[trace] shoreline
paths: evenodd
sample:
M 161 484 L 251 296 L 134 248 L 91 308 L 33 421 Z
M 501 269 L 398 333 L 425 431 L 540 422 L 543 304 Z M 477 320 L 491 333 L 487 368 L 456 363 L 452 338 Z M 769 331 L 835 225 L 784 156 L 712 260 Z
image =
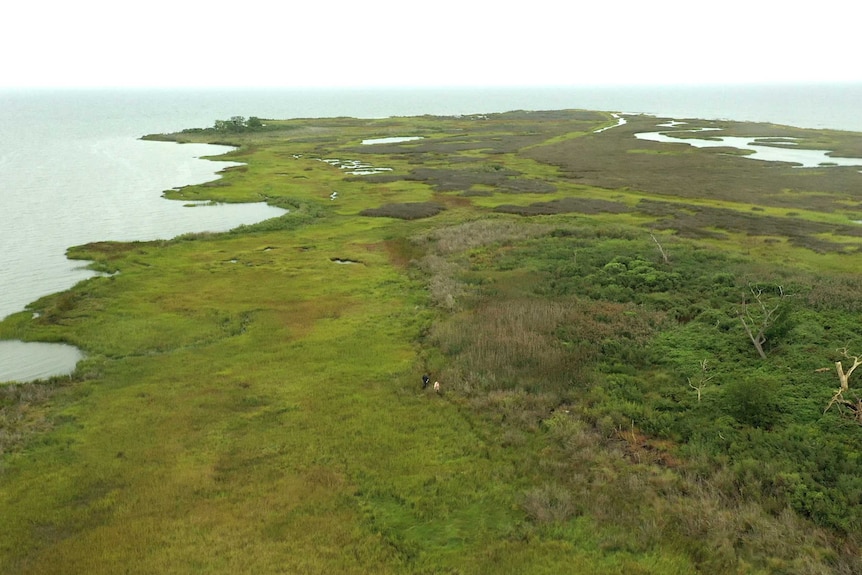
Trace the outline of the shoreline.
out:
M 196 160 L 201 159 L 207 162 L 232 162 L 229 159 L 221 160 L 220 157 L 230 154 L 238 149 L 237 144 L 231 138 L 237 134 L 225 133 L 223 138 L 214 139 L 207 135 L 207 129 L 169 133 L 160 133 L 146 134 L 137 138 L 143 142 L 157 141 L 161 143 L 180 143 L 184 145 L 199 146 L 206 140 L 206 146 L 221 148 L 229 148 L 216 153 L 207 153 L 205 157 L 193 156 Z M 84 277 L 79 277 L 71 284 L 59 290 L 35 296 L 21 309 L 9 312 L 5 317 L 0 317 L 0 321 L 13 314 L 23 312 L 39 298 L 49 295 L 55 295 L 70 290 L 75 283 L 97 276 L 96 272 L 86 271 Z M 162 196 L 170 192 L 175 192 L 180 189 L 215 181 L 221 178 L 233 165 L 225 167 L 220 167 L 211 173 L 212 179 L 196 184 L 180 184 L 163 192 Z M 611 112 L 616 121 L 615 124 L 598 129 L 595 133 L 599 134 L 610 129 L 618 129 L 627 123 L 626 116 L 643 116 L 654 117 L 650 114 L 635 114 Z M 423 138 L 420 136 L 399 136 L 392 139 L 384 138 L 379 145 L 415 142 Z M 711 122 L 709 118 L 686 118 L 679 117 L 672 119 L 673 126 L 680 126 L 685 124 L 682 120 Z M 92 262 L 75 260 L 74 270 L 86 270 Z M 67 375 L 75 369 L 73 365 L 70 369 L 63 369 L 51 375 Z M 818 130 L 810 128 L 798 128 L 791 126 L 785 126 L 792 129 L 822 132 L 828 132 L 832 130 Z M 203 137 L 203 141 L 190 143 L 185 139 L 192 136 Z M 732 121 L 732 124 L 762 124 L 764 122 Z M 690 140 L 670 138 L 675 143 L 686 143 L 694 145 Z M 232 207 L 253 205 L 249 203 L 230 204 Z M 212 202 L 211 198 L 204 196 L 199 199 L 204 202 Z M 192 231 L 181 231 L 176 235 L 182 235 L 186 233 L 196 233 Z M 122 243 L 130 241 L 156 241 L 154 237 L 152 240 L 126 240 Z M 4 340 L 5 341 L 26 343 L 16 339 Z M 635 134 L 637 138 L 642 138 L 643 134 Z M 189 200 L 179 200 L 188 205 Z M 376 142 L 376 139 L 370 139 L 369 142 Z M 776 128 L 782 128 L 782 126 L 772 126 Z M 318 118 L 323 121 L 328 118 Z M 238 166 L 243 163 L 233 163 Z M 168 201 L 178 201 L 176 198 Z M 111 241 L 109 240 L 93 240 L 97 241 Z
M 598 135 L 593 130 L 614 123 L 609 112 L 568 111 L 354 121 L 345 118 L 282 121 L 279 133 L 250 130 L 236 135 L 249 169 L 232 171 L 220 185 L 186 189 L 186 196 L 268 197 L 293 215 L 232 232 L 141 244 L 99 243 L 72 252 L 113 273 L 42 301 L 39 317 L 0 322 L 0 333 L 77 342 L 90 355 L 69 381 L 6 388 L 14 413 L 6 488 L 0 491 L 3 547 L 0 562 L 44 573 L 78 565 L 94 575 L 117 572 L 132 559 L 141 571 L 159 572 L 167 563 L 199 571 L 370 573 L 528 570 L 539 561 L 546 572 L 565 572 L 576 561 L 583 571 L 690 573 L 784 567 L 789 571 L 857 571 L 862 508 L 844 504 L 862 466 L 854 457 L 862 432 L 847 409 L 824 410 L 836 384 L 833 362 L 859 350 L 832 351 L 859 339 L 854 312 L 862 307 L 854 271 L 862 258 L 862 229 L 843 220 L 862 219 L 862 206 L 847 206 L 847 185 L 861 176 L 848 167 L 805 174 L 782 163 L 771 167 L 726 153 L 638 140 L 633 134 L 653 130 L 654 116 L 627 117 L 628 123 Z M 386 174 L 347 177 L 339 167 L 316 159 L 338 157 L 392 167 Z M 819 145 L 847 149 L 862 145 L 862 134 L 808 133 Z M 743 325 L 759 326 L 758 308 L 775 320 L 766 343 L 746 335 Z M 359 141 L 384 136 L 428 135 L 421 140 L 363 148 Z M 441 394 L 422 388 L 421 374 L 440 382 Z M 718 528 L 703 530 L 703 517 L 719 518 Z M 57 390 L 41 403 L 28 392 Z M 773 127 L 775 137 L 803 131 Z M 812 517 L 807 501 L 824 503 Z M 787 542 L 806 541 L 807 554 Z
M 93 261 L 69 258 L 67 254 L 73 248 L 95 242 L 141 243 L 170 240 L 187 234 L 225 232 L 242 225 L 250 225 L 284 215 L 287 211 L 260 201 L 231 204 L 210 201 L 200 204 L 166 197 L 166 193 L 187 187 L 214 182 L 222 178 L 226 170 L 241 164 L 220 157 L 235 151 L 235 147 L 208 144 L 202 145 L 178 146 L 173 142 L 163 141 L 158 143 L 146 142 L 143 147 L 172 147 L 175 153 L 155 153 L 148 159 L 146 150 L 140 149 L 141 158 L 115 158 L 120 162 L 149 162 L 158 162 L 158 169 L 164 169 L 164 162 L 172 160 L 180 167 L 195 164 L 196 168 L 182 168 L 183 179 L 174 180 L 170 188 L 154 185 L 139 191 L 147 196 L 147 206 L 156 208 L 152 213 L 142 212 L 126 201 L 125 222 L 119 226 L 111 225 L 124 239 L 118 239 L 113 231 L 95 236 L 89 228 L 92 220 L 74 201 L 52 220 L 51 231 L 55 234 L 73 221 L 80 229 L 72 229 L 75 238 L 59 238 L 35 252 L 29 243 L 29 252 L 24 248 L 7 252 L 8 259 L 3 272 L 9 275 L 9 281 L 5 281 L 5 300 L 0 308 L 0 323 L 17 314 L 25 314 L 40 299 L 69 292 L 77 284 L 99 276 L 99 272 L 92 269 Z M 29 382 L 72 373 L 84 354 L 80 349 L 77 357 L 66 348 L 13 338 L 0 339 L 0 345 L 17 346 L 17 351 L 4 355 L 5 372 L 21 378 L 7 381 Z M 40 234 L 42 243 L 53 234 Z M 65 239 L 71 239 L 73 243 L 60 245 Z M 0 383 L 6 383 L 4 377 L 0 375 Z M 33 230 L 32 224 L 28 222 L 27 229 Z M 16 242 L 22 241 L 19 235 L 14 238 Z M 103 216 L 100 221 L 111 220 Z M 133 139 L 131 143 L 145 140 Z

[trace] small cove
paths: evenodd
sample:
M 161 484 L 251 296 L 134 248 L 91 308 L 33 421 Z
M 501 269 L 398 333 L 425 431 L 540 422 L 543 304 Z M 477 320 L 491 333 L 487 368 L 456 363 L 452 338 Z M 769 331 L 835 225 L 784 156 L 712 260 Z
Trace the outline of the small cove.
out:
M 165 190 L 219 179 L 218 171 L 237 163 L 204 159 L 230 151 L 232 147 L 145 141 L 138 138 L 147 131 L 143 126 L 136 126 L 131 134 L 103 122 L 50 125 L 57 130 L 40 129 L 40 118 L 27 117 L 10 119 L 0 138 L 0 213 L 4 224 L 0 236 L 4 248 L 0 254 L 0 318 L 25 310 L 28 304 L 43 296 L 65 290 L 97 274 L 86 268 L 89 262 L 69 260 L 64 254 L 69 247 L 96 241 L 147 241 L 172 238 L 186 233 L 226 231 L 244 224 L 252 224 L 285 214 L 285 210 L 262 203 L 218 204 L 166 200 L 162 195 Z M 84 354 L 73 346 L 0 339 L 0 382 L 36 380 L 71 373 Z

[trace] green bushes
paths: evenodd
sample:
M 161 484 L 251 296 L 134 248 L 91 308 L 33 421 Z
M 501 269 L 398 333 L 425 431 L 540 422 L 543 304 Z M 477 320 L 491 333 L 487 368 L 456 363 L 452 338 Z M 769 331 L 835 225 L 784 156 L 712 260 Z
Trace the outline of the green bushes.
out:
M 596 281 L 603 286 L 615 285 L 625 288 L 626 292 L 632 294 L 623 301 L 632 301 L 634 293 L 647 293 L 671 291 L 677 289 L 682 281 L 678 273 L 657 268 L 656 264 L 652 263 L 640 258 L 633 258 L 621 255 L 615 257 L 608 263 L 594 276 Z
M 755 427 L 768 428 L 778 419 L 779 413 L 778 389 L 780 384 L 771 377 L 759 375 L 734 380 L 725 385 L 723 391 L 724 410 L 742 424 Z
M 862 515 L 855 503 L 862 463 L 854 454 L 854 442 L 862 437 L 860 426 L 835 428 L 838 417 L 821 418 L 835 374 L 812 378 L 816 368 L 831 361 L 835 341 L 862 335 L 846 313 L 836 312 L 826 304 L 845 291 L 829 280 L 762 266 L 756 270 L 763 279 L 749 281 L 752 268 L 743 260 L 676 242 L 668 242 L 674 257 L 666 264 L 646 234 L 621 228 L 615 233 L 586 227 L 551 229 L 538 238 L 523 237 L 505 248 L 486 244 L 465 261 L 457 249 L 446 252 L 451 273 L 481 275 L 484 292 L 496 294 L 487 301 L 476 291 L 451 321 L 436 324 L 427 343 L 437 347 L 445 360 L 444 375 L 487 416 L 496 413 L 506 428 L 505 435 L 523 444 L 530 429 L 526 397 L 541 397 L 551 412 L 541 426 L 552 446 L 567 454 L 561 461 L 542 463 L 550 469 L 568 469 L 577 480 L 543 483 L 525 491 L 523 510 L 538 525 L 563 524 L 582 514 L 622 523 L 626 512 L 656 526 L 650 541 L 680 538 L 702 569 L 732 570 L 741 560 L 793 565 L 793 546 L 775 547 L 782 538 L 805 538 L 798 521 L 809 521 L 838 533 L 849 534 L 860 528 Z M 605 479 L 601 489 L 584 482 L 582 467 L 566 457 L 604 461 L 601 449 L 617 449 L 622 441 L 624 455 L 634 463 L 671 466 L 679 483 L 671 491 L 673 524 L 658 525 L 652 512 L 626 501 L 623 488 Z M 755 354 L 738 313 L 745 296 L 749 304 L 775 311 L 764 325 L 766 359 Z M 764 532 L 743 544 L 731 541 L 744 521 L 756 522 Z M 534 275 L 503 292 L 492 290 L 496 280 L 531 269 Z M 520 417 L 500 402 L 479 399 L 499 393 L 522 398 Z M 713 512 L 723 529 L 702 532 L 694 513 Z M 698 505 L 690 499 L 698 490 L 709 484 L 708 500 Z M 652 485 L 637 476 L 643 490 L 657 498 Z M 708 542 L 702 547 L 690 547 L 693 536 Z M 584 502 L 584 498 L 602 502 L 602 511 Z M 620 482 L 636 480 L 617 469 Z M 814 292 L 817 306 L 806 304 Z

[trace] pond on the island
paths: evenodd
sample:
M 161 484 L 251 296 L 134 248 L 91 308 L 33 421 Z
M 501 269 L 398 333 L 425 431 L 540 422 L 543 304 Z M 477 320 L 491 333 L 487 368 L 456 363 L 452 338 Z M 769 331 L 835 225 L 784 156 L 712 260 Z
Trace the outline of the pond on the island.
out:
M 389 143 L 399 143 L 423 139 L 422 137 L 416 136 L 411 137 L 386 137 L 362 140 L 361 144 L 364 145 L 384 144 Z
M 85 357 L 79 349 L 70 345 L 54 343 L 25 342 L 14 340 L 5 341 L 0 339 L 0 382 L 27 382 L 57 376 L 71 374 L 74 370 L 78 361 Z
M 791 138 L 761 137 L 718 136 L 710 138 L 691 138 L 688 134 L 708 132 L 717 129 L 713 128 L 701 128 L 689 130 L 679 130 L 659 132 L 647 132 L 635 134 L 638 139 L 664 143 L 687 144 L 698 148 L 713 147 L 731 147 L 750 152 L 744 158 L 755 160 L 791 163 L 800 168 L 808 168 L 838 166 L 862 166 L 862 158 L 850 158 L 831 156 L 829 151 L 798 148 L 798 142 Z M 669 127 L 679 126 L 684 122 L 673 122 Z M 686 134 L 686 137 L 676 137 L 672 134 Z

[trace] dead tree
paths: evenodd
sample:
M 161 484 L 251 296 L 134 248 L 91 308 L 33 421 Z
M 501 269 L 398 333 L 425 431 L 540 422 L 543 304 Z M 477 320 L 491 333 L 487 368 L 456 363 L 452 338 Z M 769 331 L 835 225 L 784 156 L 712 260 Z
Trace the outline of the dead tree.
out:
M 862 360 L 857 356 L 850 356 L 846 348 L 841 349 L 843 357 L 853 360 L 853 365 L 845 371 L 841 360 L 836 361 L 835 364 L 840 386 L 836 391 L 824 410 L 825 414 L 834 404 L 845 407 L 849 409 L 853 417 L 858 423 L 862 424 L 862 399 L 858 398 L 851 400 L 844 397 L 844 393 L 849 391 L 849 381 L 850 377 L 856 368 L 862 365 Z
M 707 359 L 705 359 L 700 362 L 701 370 L 700 376 L 698 378 L 697 384 L 694 383 L 691 378 L 687 378 L 688 380 L 689 386 L 697 392 L 697 399 L 700 403 L 703 389 L 710 380 L 713 379 L 714 375 L 706 376 L 707 368 Z
M 738 316 L 747 334 L 761 358 L 766 360 L 766 354 L 763 347 L 767 340 L 767 333 L 776 323 L 779 319 L 787 296 L 781 286 L 777 286 L 778 298 L 770 298 L 762 288 L 749 284 L 749 290 L 753 299 L 749 302 L 745 293 L 738 312 Z
M 670 265 L 670 263 L 668 255 L 665 251 L 663 247 L 654 234 L 650 231 L 650 236 L 657 246 L 660 253 L 662 257 L 664 264 Z

